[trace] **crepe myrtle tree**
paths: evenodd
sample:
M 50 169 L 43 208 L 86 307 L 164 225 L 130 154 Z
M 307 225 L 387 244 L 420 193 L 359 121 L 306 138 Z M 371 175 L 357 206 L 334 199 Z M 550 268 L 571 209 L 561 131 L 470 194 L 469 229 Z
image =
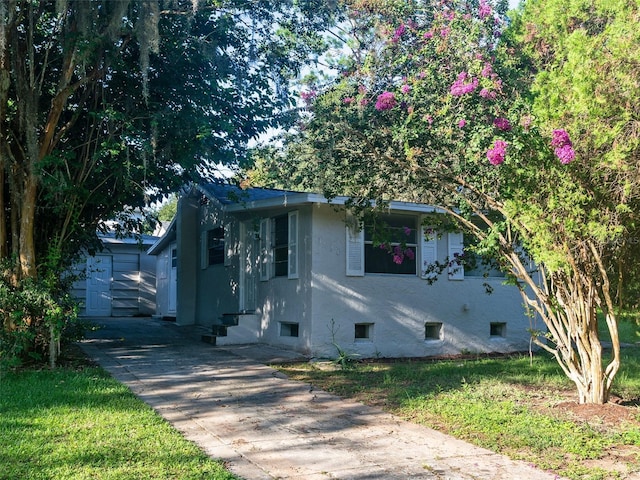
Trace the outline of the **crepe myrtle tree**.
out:
M 532 63 L 505 31 L 509 23 L 504 11 L 486 0 L 421 2 L 415 13 L 378 29 L 378 41 L 330 89 L 315 98 L 312 115 L 292 149 L 303 153 L 308 187 L 322 188 L 328 196 L 351 195 L 354 206 L 399 199 L 413 200 L 438 206 L 447 212 L 447 228 L 461 229 L 477 240 L 469 252 L 494 260 L 519 289 L 530 317 L 533 342 L 554 356 L 564 372 L 576 385 L 579 403 L 606 403 L 621 361 L 611 282 L 626 244 L 622 240 L 637 219 L 632 196 L 623 193 L 638 184 L 622 188 L 613 182 L 602 182 L 602 157 L 591 155 L 575 143 L 574 136 L 582 142 L 589 132 L 576 133 L 576 124 L 563 124 L 561 116 L 541 124 L 532 113 L 530 87 L 533 76 Z M 611 351 L 604 352 L 598 334 L 598 311 L 602 314 L 612 341 Z M 426 225 L 435 226 L 436 219 L 429 218 Z M 464 257 L 451 260 L 464 263 Z

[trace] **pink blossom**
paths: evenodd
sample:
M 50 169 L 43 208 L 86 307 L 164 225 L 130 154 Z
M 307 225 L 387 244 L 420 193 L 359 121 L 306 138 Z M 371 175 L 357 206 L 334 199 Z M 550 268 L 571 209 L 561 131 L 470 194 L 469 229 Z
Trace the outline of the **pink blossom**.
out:
M 404 258 L 403 255 L 394 254 L 393 257 L 393 261 L 394 263 L 399 265 L 403 263 Z
M 480 0 L 479 5 L 479 9 L 478 13 L 480 18 L 483 19 L 491 15 L 492 12 L 491 5 L 488 4 L 486 0 Z
M 427 31 L 429 32 L 424 33 L 423 37 L 424 39 L 428 39 L 432 38 L 434 34 L 433 33 L 432 31 Z
M 505 159 L 507 143 L 501 140 L 495 140 L 493 148 L 488 150 L 486 155 L 491 165 L 497 166 L 503 163 Z
M 412 229 L 406 226 L 403 226 L 403 230 L 405 235 L 408 236 L 411 234 L 412 230 Z
M 440 30 L 440 36 L 444 38 L 446 38 L 449 34 L 451 30 L 450 27 L 445 27 Z
M 363 94 L 367 93 L 367 89 L 364 85 L 360 85 L 359 84 L 358 89 L 359 94 Z
M 363 97 L 359 102 L 361 106 L 365 106 L 369 103 L 369 99 L 365 97 Z
M 300 96 L 305 103 L 310 103 L 317 96 L 317 92 L 316 92 L 312 90 L 310 91 L 304 91 L 300 92 Z
M 410 248 L 406 248 L 404 252 L 404 255 L 411 260 L 414 260 L 415 256 L 414 252 Z
M 490 63 L 485 63 L 485 64 L 482 71 L 481 70 L 481 75 L 486 78 L 490 76 L 493 73 L 492 66 Z
M 351 104 L 354 100 L 354 98 L 352 97 L 346 97 L 343 99 L 343 103 L 349 105 L 347 104 Z
M 551 146 L 555 147 L 554 152 L 561 162 L 563 164 L 567 164 L 574 160 L 575 156 L 575 152 L 572 147 L 572 143 L 566 130 L 562 129 L 553 130 L 553 137 L 551 142 Z
M 575 152 L 571 145 L 568 144 L 561 147 L 555 148 L 554 152 L 559 159 L 562 164 L 567 164 L 574 160 L 575 156 Z
M 551 144 L 554 147 L 562 147 L 566 145 L 573 146 L 567 131 L 563 129 L 558 129 L 553 131 L 553 136 Z
M 513 128 L 512 127 L 510 123 L 509 120 L 503 117 L 499 117 L 494 119 L 493 123 L 495 127 L 501 130 L 505 131 L 509 131 Z
M 396 44 L 400 39 L 404 32 L 405 32 L 406 28 L 404 24 L 401 24 L 401 25 L 397 27 L 395 31 L 391 41 Z
M 397 104 L 394 93 L 386 91 L 379 95 L 376 101 L 375 108 L 380 111 L 388 110 L 394 108 Z
M 496 92 L 490 90 L 486 88 L 483 88 L 479 93 L 480 96 L 484 98 L 492 100 L 496 98 L 497 96 Z
M 458 123 L 458 127 L 462 129 L 463 128 L 464 128 L 466 124 L 466 120 L 464 119 L 460 119 Z
M 476 89 L 478 85 L 478 80 L 472 78 L 467 82 L 468 73 L 463 71 L 458 76 L 456 80 L 452 85 L 450 89 L 451 95 L 456 96 L 461 96 L 465 94 L 469 93 Z
M 424 116 L 423 119 L 429 123 L 430 126 L 432 124 L 434 120 L 431 114 L 428 114 Z
M 401 87 L 401 92 L 404 94 L 408 94 L 411 90 L 411 86 L 407 84 L 403 84 Z

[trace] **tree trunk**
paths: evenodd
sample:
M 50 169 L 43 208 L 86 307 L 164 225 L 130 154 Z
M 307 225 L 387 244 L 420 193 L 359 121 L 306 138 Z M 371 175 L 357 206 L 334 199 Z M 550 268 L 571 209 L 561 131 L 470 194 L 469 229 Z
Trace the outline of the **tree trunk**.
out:
M 25 179 L 23 195 L 21 205 L 20 231 L 19 240 L 19 250 L 20 274 L 21 278 L 36 278 L 37 274 L 36 253 L 34 237 L 34 231 L 38 178 L 33 174 L 28 174 Z

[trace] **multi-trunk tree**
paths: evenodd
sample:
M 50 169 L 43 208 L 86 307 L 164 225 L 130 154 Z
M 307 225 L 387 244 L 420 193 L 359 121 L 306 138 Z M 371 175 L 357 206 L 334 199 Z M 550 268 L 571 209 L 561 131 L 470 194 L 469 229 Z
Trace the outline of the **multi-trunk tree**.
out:
M 0 258 L 2 277 L 15 286 L 25 279 L 55 277 L 71 255 L 89 242 L 108 219 L 152 201 L 201 175 L 211 175 L 215 164 L 236 162 L 248 140 L 273 127 L 283 126 L 294 119 L 295 113 L 286 85 L 324 47 L 320 31 L 332 23 L 333 7 L 322 2 L 211 0 L 0 0 Z M 5 321 L 15 313 L 1 308 Z
M 302 131 L 303 142 L 292 146 L 303 166 L 295 172 L 307 187 L 323 189 L 327 195 L 351 195 L 355 206 L 403 198 L 437 205 L 449 212 L 448 226 L 470 233 L 477 241 L 468 252 L 493 259 L 519 289 L 532 320 L 532 338 L 541 348 L 553 354 L 568 377 L 575 383 L 580 403 L 606 403 L 621 362 L 612 279 L 617 279 L 632 236 L 637 234 L 638 192 L 637 96 L 640 43 L 629 19 L 638 18 L 638 7 L 628 2 L 572 2 L 570 9 L 559 8 L 560 2 L 529 1 L 511 28 L 502 6 L 482 1 L 413 1 L 414 10 L 375 25 L 376 40 L 368 42 L 358 61 L 328 90 L 315 99 L 311 118 Z M 612 349 L 604 351 L 598 333 L 599 314 L 611 335 Z M 352 16 L 368 15 L 366 9 L 386 2 L 352 2 Z

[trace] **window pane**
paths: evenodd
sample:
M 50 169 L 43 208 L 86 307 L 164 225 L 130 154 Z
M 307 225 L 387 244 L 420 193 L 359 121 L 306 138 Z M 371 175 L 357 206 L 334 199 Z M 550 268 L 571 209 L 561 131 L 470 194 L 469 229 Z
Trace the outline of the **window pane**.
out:
M 372 273 L 408 274 L 416 274 L 416 247 L 408 247 L 404 250 L 401 263 L 397 263 L 393 260 L 399 261 L 401 259 L 396 257 L 385 249 L 379 247 L 375 247 L 371 244 L 365 244 L 365 273 Z M 407 250 L 411 250 L 411 254 L 407 254 Z
M 274 248 L 273 252 L 274 256 L 274 273 L 276 277 L 281 276 L 288 276 L 288 216 L 286 215 L 274 218 Z
M 224 263 L 224 228 L 218 227 L 208 231 L 207 234 L 208 260 L 208 265 L 220 264 Z

